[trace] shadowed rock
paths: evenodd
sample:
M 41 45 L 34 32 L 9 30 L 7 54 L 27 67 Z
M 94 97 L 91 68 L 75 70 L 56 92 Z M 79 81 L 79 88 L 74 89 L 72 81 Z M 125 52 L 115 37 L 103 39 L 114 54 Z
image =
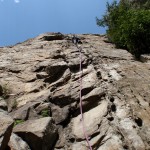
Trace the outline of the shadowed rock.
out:
M 80 61 L 80 53 L 76 46 L 71 41 L 72 35 L 63 35 L 59 33 L 47 33 L 13 46 L 0 48 L 0 85 L 5 85 L 3 88 L 0 86 L 0 97 L 4 92 L 8 95 L 7 99 L 0 98 L 0 108 L 4 110 L 8 110 L 10 114 L 16 120 L 25 120 L 26 122 L 17 125 L 14 130 L 30 147 L 30 149 L 41 150 L 51 149 L 58 150 L 87 150 L 88 146 L 82 131 L 81 118 L 79 106 L 80 101 L 79 96 L 80 87 L 82 87 L 81 91 L 84 121 L 88 136 L 91 144 L 94 150 L 133 150 L 150 150 L 150 98 L 150 74 L 149 55 L 141 55 L 142 62 L 134 60 L 133 56 L 128 51 L 121 49 L 116 49 L 113 44 L 106 42 L 108 40 L 105 35 L 90 34 L 76 35 L 81 39 L 82 45 L 77 45 L 81 48 L 82 62 L 82 71 L 79 71 Z M 2 135 L 0 138 L 2 145 L 6 146 L 11 132 L 9 132 L 9 136 Z M 7 117 L 1 117 L 5 115 L 4 111 L 0 115 L 0 119 L 4 119 L 0 124 L 4 125 L 7 124 Z M 5 126 L 5 130 L 0 130 L 5 134 L 11 123 Z M 82 84 L 80 84 L 80 77 L 82 77 Z M 56 127 L 58 127 L 58 134 Z
M 7 104 L 5 100 L 1 97 L 0 98 L 0 109 L 7 111 L 8 107 L 7 109 Z
M 13 127 L 14 122 L 12 118 L 11 117 L 7 115 L 8 114 L 0 109 L 0 150 L 5 150 L 10 139 L 11 134 Z
M 3 93 L 3 89 L 1 85 L 0 86 L 0 95 L 1 97 Z
M 46 118 L 43 118 L 35 120 L 30 120 L 16 126 L 15 127 L 13 131 L 15 133 L 19 136 L 25 141 L 28 143 L 32 150 L 47 150 L 52 149 L 53 146 L 56 141 L 57 135 L 57 131 L 56 127 L 53 123 L 53 122 L 52 118 L 48 117 L 44 117 Z
M 39 36 L 38 39 L 46 41 L 60 40 L 63 40 L 64 39 L 64 35 L 58 32 L 59 33 L 46 33 Z
M 27 143 L 20 138 L 20 137 L 13 133 L 12 134 L 10 138 L 10 142 L 9 140 L 8 147 L 12 150 L 31 150 Z

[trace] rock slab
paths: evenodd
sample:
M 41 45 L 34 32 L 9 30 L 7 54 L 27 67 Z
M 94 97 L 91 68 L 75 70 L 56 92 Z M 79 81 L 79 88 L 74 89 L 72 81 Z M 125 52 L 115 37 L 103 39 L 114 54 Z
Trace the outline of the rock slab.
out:
M 10 142 L 9 140 L 8 147 L 12 150 L 31 150 L 27 143 L 20 138 L 20 137 L 13 133 L 12 134 L 10 138 Z
M 53 123 L 53 121 L 51 117 L 46 117 L 44 118 L 43 118 L 35 120 L 30 120 L 18 125 L 14 128 L 13 132 L 19 136 L 25 141 L 28 143 L 32 150 L 47 150 L 52 149 L 53 145 L 56 141 L 57 135 L 57 131 L 56 127 Z
M 12 118 L 5 112 L 1 110 L 0 111 L 0 150 L 5 150 L 5 147 L 6 149 L 8 143 L 10 139 L 11 133 L 13 128 L 13 124 L 14 122 Z

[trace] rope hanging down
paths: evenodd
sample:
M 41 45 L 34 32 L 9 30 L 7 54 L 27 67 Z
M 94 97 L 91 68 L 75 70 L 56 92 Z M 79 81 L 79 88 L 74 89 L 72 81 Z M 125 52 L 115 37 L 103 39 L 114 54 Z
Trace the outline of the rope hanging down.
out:
M 80 57 L 80 70 L 79 68 L 80 74 L 79 80 L 80 84 L 80 95 L 79 93 L 80 101 L 80 105 L 79 103 L 80 107 L 81 119 L 82 127 L 85 139 L 86 139 L 89 149 L 92 150 L 92 148 L 90 144 L 90 142 L 88 138 L 88 136 L 86 132 L 84 121 L 83 111 L 82 102 L 82 51 L 81 53 L 82 49 L 81 47 L 78 47 L 78 43 L 81 43 L 80 39 L 75 36 L 73 36 L 72 41 L 75 45 L 79 51 Z

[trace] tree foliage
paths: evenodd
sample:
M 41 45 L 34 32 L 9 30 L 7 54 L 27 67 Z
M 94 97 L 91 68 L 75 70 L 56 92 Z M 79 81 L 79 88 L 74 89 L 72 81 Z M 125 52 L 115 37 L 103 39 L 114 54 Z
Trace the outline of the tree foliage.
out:
M 112 4 L 107 3 L 107 10 L 105 15 L 100 19 L 97 18 L 97 25 L 101 26 L 105 26 L 108 27 L 107 32 L 108 37 L 110 41 L 116 44 L 116 47 L 129 49 L 128 50 L 128 51 L 135 55 L 138 58 L 141 54 L 150 53 L 150 16 L 149 1 L 143 1 L 140 3 L 135 3 L 135 1 L 129 2 L 129 0 L 123 0 L 118 3 L 115 0 Z

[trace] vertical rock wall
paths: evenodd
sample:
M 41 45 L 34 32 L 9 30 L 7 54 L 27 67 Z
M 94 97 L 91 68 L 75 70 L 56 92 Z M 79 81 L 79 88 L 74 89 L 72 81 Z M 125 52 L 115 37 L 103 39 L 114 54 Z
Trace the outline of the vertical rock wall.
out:
M 59 33 L 47 33 L 13 46 L 0 48 L 0 85 L 4 90 L 0 90 L 2 97 L 0 103 L 0 108 L 5 109 L 14 120 L 15 126 L 14 126 L 10 142 L 7 146 L 17 148 L 14 150 L 21 150 L 21 148 L 35 150 L 39 149 L 46 150 L 52 149 L 57 150 L 87 150 L 88 146 L 85 140 L 81 124 L 81 119 L 79 107 L 79 79 L 80 75 L 79 68 L 79 51 L 71 41 L 71 35 L 63 35 Z M 88 35 L 78 35 L 82 42 L 79 46 L 82 50 L 82 95 L 85 127 L 91 144 L 94 150 L 146 150 L 150 149 L 150 119 L 149 115 L 150 111 L 150 71 L 149 60 L 145 63 L 135 61 L 131 54 L 124 50 L 115 48 L 112 44 L 107 42 L 106 36 L 86 34 Z M 18 139 L 21 139 L 22 146 L 12 146 Z M 2 108 L 2 99 L 6 106 Z

